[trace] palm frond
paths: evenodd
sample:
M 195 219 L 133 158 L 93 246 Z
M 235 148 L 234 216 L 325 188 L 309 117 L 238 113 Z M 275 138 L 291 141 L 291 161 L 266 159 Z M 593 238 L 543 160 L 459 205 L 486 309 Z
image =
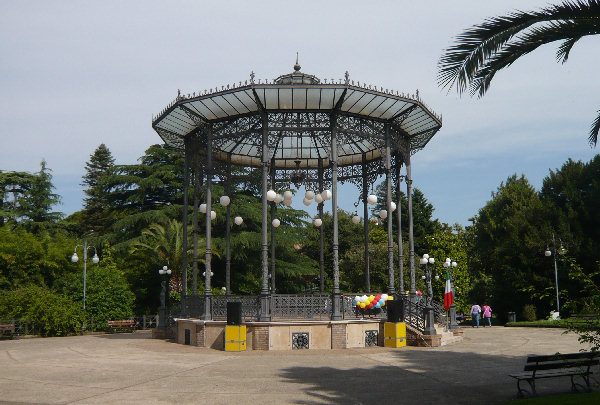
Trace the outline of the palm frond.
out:
M 484 94 L 497 70 L 491 69 L 490 61 L 501 59 L 511 62 L 502 64 L 496 61 L 496 66 L 500 69 L 509 65 L 519 56 L 510 59 L 505 56 L 499 58 L 498 53 L 502 54 L 511 43 L 514 38 L 518 36 L 517 43 L 524 38 L 517 34 L 525 32 L 532 26 L 542 23 L 564 24 L 583 25 L 593 28 L 593 32 L 585 35 L 597 34 L 600 23 L 600 0 L 576 1 L 566 1 L 561 4 L 548 7 L 539 11 L 531 12 L 518 11 L 510 13 L 506 16 L 488 18 L 481 24 L 475 26 L 458 35 L 455 44 L 446 50 L 438 64 L 438 83 L 441 87 L 450 89 L 454 86 L 460 94 L 469 87 L 473 88 L 473 80 L 477 81 L 480 96 Z M 569 44 L 565 44 L 566 56 L 570 50 Z M 571 35 L 565 38 L 573 40 L 575 36 Z M 485 70 L 483 74 L 478 72 Z
M 600 110 L 598 110 L 598 114 L 591 127 L 590 132 L 589 138 L 588 138 L 590 145 L 596 146 L 600 129 Z

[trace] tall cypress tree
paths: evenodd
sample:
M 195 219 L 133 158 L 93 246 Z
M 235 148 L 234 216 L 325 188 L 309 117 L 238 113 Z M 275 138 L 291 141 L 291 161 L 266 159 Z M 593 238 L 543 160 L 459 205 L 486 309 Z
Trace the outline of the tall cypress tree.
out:
M 84 192 L 87 195 L 84 199 L 84 208 L 82 214 L 83 226 L 86 232 L 92 232 L 98 235 L 103 234 L 110 225 L 110 220 L 104 215 L 109 206 L 108 200 L 108 196 L 111 190 L 107 180 L 112 173 L 114 165 L 114 159 L 110 151 L 105 144 L 100 144 L 96 149 L 85 166 L 86 172 L 83 178 L 81 185 L 85 187 Z

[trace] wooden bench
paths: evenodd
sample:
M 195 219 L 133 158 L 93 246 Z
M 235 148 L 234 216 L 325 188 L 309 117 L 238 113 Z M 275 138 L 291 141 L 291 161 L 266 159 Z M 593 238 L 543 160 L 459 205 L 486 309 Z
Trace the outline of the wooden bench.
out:
M 529 355 L 526 362 L 523 373 L 512 374 L 509 376 L 517 379 L 518 396 L 523 397 L 527 390 L 521 387 L 521 382 L 525 381 L 530 385 L 532 395 L 536 395 L 535 380 L 543 378 L 566 377 L 570 377 L 572 391 L 578 391 L 577 386 L 590 390 L 590 385 L 589 376 L 594 372 L 590 370 L 591 366 L 600 364 L 600 352 L 578 352 L 580 353 L 545 355 Z M 581 377 L 585 383 L 585 387 L 580 383 L 575 383 L 575 377 Z
M 0 325 L 0 335 L 4 336 L 6 335 L 10 335 L 11 340 L 13 338 L 16 331 L 15 325 L 13 324 L 3 324 L 5 325 Z
M 123 331 L 132 332 L 135 330 L 136 324 L 135 320 L 110 320 L 112 321 L 108 321 L 108 325 L 113 333 L 120 331 Z

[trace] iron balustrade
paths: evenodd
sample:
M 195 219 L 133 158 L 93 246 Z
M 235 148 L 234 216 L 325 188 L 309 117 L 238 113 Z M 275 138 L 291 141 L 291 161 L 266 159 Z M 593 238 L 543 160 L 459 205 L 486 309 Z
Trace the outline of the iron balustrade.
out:
M 227 320 L 227 302 L 242 302 L 242 319 L 246 321 L 252 321 L 258 319 L 260 305 L 259 296 L 236 296 L 227 295 L 223 296 L 211 296 L 211 314 L 212 320 Z
M 282 319 L 330 319 L 332 311 L 332 299 L 330 295 L 323 294 L 307 295 L 281 294 L 271 295 L 271 317 Z

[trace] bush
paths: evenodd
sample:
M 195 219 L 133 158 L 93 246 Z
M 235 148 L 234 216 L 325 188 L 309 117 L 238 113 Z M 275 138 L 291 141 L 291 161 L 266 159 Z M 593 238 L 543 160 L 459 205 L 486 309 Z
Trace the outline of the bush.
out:
M 129 319 L 133 314 L 134 295 L 129 288 L 124 276 L 117 268 L 109 253 L 101 259 L 100 265 L 88 265 L 86 285 L 86 308 L 84 316 L 87 322 L 93 322 L 92 327 L 96 330 L 108 330 L 108 320 Z M 57 282 L 62 293 L 76 302 L 83 302 L 83 280 L 81 274 L 70 274 Z
M 536 321 L 537 318 L 536 313 L 536 307 L 532 304 L 526 304 L 528 305 L 524 305 L 522 312 L 522 317 L 527 321 L 531 322 Z
M 41 336 L 64 336 L 77 333 L 82 327 L 81 309 L 78 304 L 63 296 L 57 294 L 46 288 L 31 285 L 16 290 L 6 291 L 0 294 L 0 319 L 19 319 L 28 321 Z

